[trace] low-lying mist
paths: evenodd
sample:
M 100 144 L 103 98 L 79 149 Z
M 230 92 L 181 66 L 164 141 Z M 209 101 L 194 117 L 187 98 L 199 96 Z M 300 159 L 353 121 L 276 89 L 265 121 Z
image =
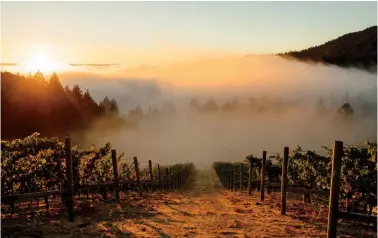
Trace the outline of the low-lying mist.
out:
M 165 164 L 192 161 L 198 167 L 205 167 L 216 161 L 241 161 L 249 154 L 261 156 L 263 150 L 267 150 L 269 154 L 282 153 L 284 145 L 294 149 L 297 145 L 320 152 L 322 145 L 331 146 L 334 140 L 341 140 L 348 144 L 361 144 L 366 140 L 376 140 L 377 128 L 377 86 L 376 75 L 363 71 L 320 65 L 311 65 L 274 56 L 247 56 L 249 57 L 232 58 L 150 67 L 124 69 L 111 77 L 100 76 L 64 75 L 61 80 L 68 85 L 78 84 L 83 88 L 88 88 L 96 100 L 100 100 L 107 96 L 115 98 L 120 109 L 120 114 L 129 120 L 135 120 L 130 118 L 128 112 L 139 105 L 145 114 L 143 118 L 136 121 L 137 128 L 124 127 L 110 132 L 103 132 L 103 126 L 95 126 L 84 136 L 85 142 L 99 145 L 110 142 L 119 154 L 124 152 L 127 160 L 136 155 L 141 161 L 151 160 L 156 163 Z M 336 112 L 344 103 L 348 103 L 353 107 L 354 114 L 346 119 Z M 200 107 L 208 107 L 206 112 L 194 112 L 193 101 L 197 101 Z M 320 113 L 317 105 L 322 100 L 327 113 Z M 211 104 L 211 99 L 216 105 Z

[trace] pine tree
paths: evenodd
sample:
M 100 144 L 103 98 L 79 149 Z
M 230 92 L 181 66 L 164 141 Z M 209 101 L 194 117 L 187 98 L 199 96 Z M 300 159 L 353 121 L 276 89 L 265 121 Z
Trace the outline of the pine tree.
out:
M 201 111 L 206 112 L 214 112 L 218 111 L 218 106 L 214 100 L 212 99 L 211 99 L 202 106 Z
M 110 113 L 113 115 L 119 115 L 119 111 L 118 104 L 114 98 L 110 101 Z
M 354 111 L 352 107 L 349 103 L 347 103 L 343 104 L 338 110 L 338 113 L 345 117 L 349 117 L 350 116 L 354 113 Z

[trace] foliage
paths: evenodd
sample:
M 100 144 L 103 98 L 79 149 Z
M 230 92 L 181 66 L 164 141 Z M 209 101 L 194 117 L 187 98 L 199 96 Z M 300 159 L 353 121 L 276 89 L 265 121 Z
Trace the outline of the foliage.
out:
M 1 100 L 2 138 L 6 139 L 24 137 L 36 131 L 47 136 L 64 136 L 67 132 L 76 130 L 87 129 L 91 123 L 106 115 L 118 115 L 118 107 L 117 102 L 113 99 L 107 104 L 105 99 L 99 104 L 97 104 L 88 90 L 84 92 L 79 85 L 74 85 L 72 89 L 67 86 L 63 87 L 58 77 L 54 72 L 49 79 L 40 72 L 35 73 L 34 75 L 24 76 L 7 72 L 1 72 Z
M 40 133 L 35 133 L 23 139 L 17 139 L 10 141 L 1 141 L 1 154 L 2 158 L 1 171 L 1 186 L 2 194 L 21 193 L 34 192 L 47 190 L 60 189 L 65 185 L 66 179 L 66 169 L 65 160 L 66 154 L 64 144 L 55 138 L 40 137 Z M 93 146 L 88 149 L 82 149 L 74 145 L 71 150 L 74 178 L 74 183 L 75 187 L 92 184 L 108 182 L 112 181 L 113 176 L 111 156 L 111 147 L 108 142 L 104 147 L 98 148 Z M 123 156 L 123 154 L 118 157 L 119 161 Z
M 313 47 L 300 51 L 288 52 L 284 54 L 278 54 L 280 55 L 293 57 L 300 60 L 317 62 L 321 62 L 327 64 L 332 64 L 343 67 L 355 67 L 365 69 L 369 71 L 376 72 L 377 66 L 377 26 L 373 26 L 362 31 L 346 34 L 336 39 L 329 41 L 322 45 Z
M 65 145 L 56 138 L 41 137 L 39 133 L 35 133 L 23 139 L 17 139 L 9 141 L 1 140 L 1 155 L 2 159 L 1 170 L 1 194 L 3 195 L 36 192 L 50 190 L 60 189 L 64 187 L 67 180 L 65 158 L 66 158 Z M 74 184 L 75 189 L 85 185 L 91 185 L 103 183 L 114 183 L 114 178 L 111 152 L 112 148 L 109 142 L 102 147 L 98 148 L 94 146 L 84 149 L 74 146 L 71 149 L 72 162 L 73 166 Z M 134 163 L 129 164 L 123 159 L 124 155 L 120 154 L 117 158 L 120 182 L 122 182 L 136 179 L 135 168 Z M 185 164 L 176 164 L 169 167 L 170 175 L 166 178 L 164 166 L 160 168 L 162 177 L 162 181 L 166 179 L 171 179 L 178 175 L 185 169 L 190 169 L 194 166 L 190 163 Z M 148 167 L 146 168 L 140 168 L 140 176 L 141 180 L 150 180 Z M 157 167 L 153 167 L 154 180 L 158 179 Z
M 349 103 L 347 103 L 343 104 L 338 110 L 338 113 L 344 117 L 347 117 L 353 114 L 354 111 L 352 107 Z
M 340 196 L 344 198 L 352 199 L 352 201 L 370 201 L 370 205 L 377 206 L 377 143 L 367 141 L 364 146 L 351 146 L 345 145 L 342 158 Z M 300 146 L 290 152 L 288 166 L 288 176 L 289 184 L 295 186 L 320 190 L 329 190 L 332 165 L 332 150 L 324 146 L 322 147 L 325 151 L 324 155 L 318 154 L 314 151 L 309 150 L 305 151 Z M 282 159 L 280 155 L 276 154 L 267 158 L 266 167 L 268 181 L 276 181 L 280 179 Z M 244 161 L 247 172 L 249 164 L 247 161 L 252 160 L 256 165 L 256 171 L 260 171 L 261 167 L 261 160 L 252 155 L 248 155 Z M 213 167 L 218 170 L 222 168 L 228 167 L 238 164 L 236 163 L 214 162 Z M 276 163 L 272 163 L 273 159 Z

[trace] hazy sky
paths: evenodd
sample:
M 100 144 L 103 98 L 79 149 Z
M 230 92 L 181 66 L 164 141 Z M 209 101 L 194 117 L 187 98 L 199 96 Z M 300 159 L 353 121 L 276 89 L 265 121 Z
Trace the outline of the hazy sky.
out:
M 77 63 L 118 63 L 127 66 L 179 60 L 184 58 L 234 54 L 258 54 L 275 53 L 302 49 L 317 45 L 346 33 L 362 30 L 377 23 L 377 2 L 37 2 L 2 2 L 1 22 L 2 26 L 1 37 L 2 42 L 1 49 L 2 62 L 22 62 L 35 59 L 37 54 L 47 54 L 50 61 Z

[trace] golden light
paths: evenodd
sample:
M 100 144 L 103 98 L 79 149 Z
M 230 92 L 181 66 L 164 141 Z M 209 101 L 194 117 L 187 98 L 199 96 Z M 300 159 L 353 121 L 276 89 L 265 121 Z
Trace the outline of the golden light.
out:
M 44 53 L 37 53 L 31 57 L 31 59 L 26 62 L 26 66 L 25 67 L 29 72 L 33 72 L 40 71 L 44 73 L 48 73 L 60 70 L 64 64 L 51 60 L 51 59 L 48 54 Z

